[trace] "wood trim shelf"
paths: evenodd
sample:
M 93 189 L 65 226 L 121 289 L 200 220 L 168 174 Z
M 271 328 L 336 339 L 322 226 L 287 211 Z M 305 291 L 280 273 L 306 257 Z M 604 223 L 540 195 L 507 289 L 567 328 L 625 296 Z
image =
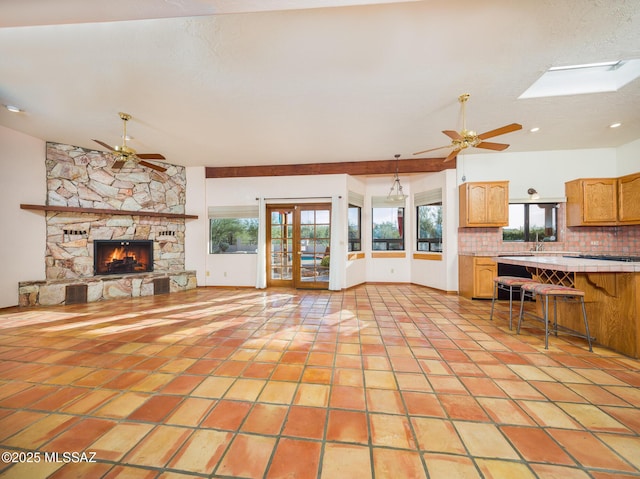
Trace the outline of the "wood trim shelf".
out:
M 159 217 L 177 219 L 197 219 L 198 215 L 193 215 L 173 213 L 169 213 L 142 211 L 121 210 L 109 209 L 84 208 L 80 207 L 52 206 L 44 205 L 20 204 L 20 208 L 26 210 L 45 211 L 75 213 L 103 214 L 112 215 L 142 216 L 149 217 Z

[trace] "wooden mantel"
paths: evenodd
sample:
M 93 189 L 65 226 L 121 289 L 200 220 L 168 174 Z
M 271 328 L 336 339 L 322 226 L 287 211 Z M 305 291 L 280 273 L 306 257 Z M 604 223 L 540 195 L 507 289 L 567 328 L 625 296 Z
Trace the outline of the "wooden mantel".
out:
M 49 211 L 56 212 L 79 213 L 118 215 L 154 217 L 159 217 L 177 219 L 197 219 L 198 215 L 193 215 L 173 213 L 169 213 L 142 211 L 121 210 L 109 209 L 84 208 L 80 207 L 52 206 L 44 205 L 20 204 L 20 208 L 26 210 Z

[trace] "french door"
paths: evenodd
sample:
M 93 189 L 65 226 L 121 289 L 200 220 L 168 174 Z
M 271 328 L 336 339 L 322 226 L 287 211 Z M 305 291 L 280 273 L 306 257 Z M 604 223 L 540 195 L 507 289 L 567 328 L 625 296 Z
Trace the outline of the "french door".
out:
M 267 205 L 267 285 L 312 289 L 328 289 L 329 275 L 329 255 L 331 216 L 331 204 L 290 204 L 288 205 Z

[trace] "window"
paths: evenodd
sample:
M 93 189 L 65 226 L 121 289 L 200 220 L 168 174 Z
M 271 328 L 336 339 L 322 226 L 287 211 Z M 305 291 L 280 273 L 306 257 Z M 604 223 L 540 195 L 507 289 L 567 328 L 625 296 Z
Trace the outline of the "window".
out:
M 557 241 L 557 221 L 558 203 L 515 203 L 509 205 L 509 225 L 503 228 L 503 241 L 522 242 L 535 242 L 540 241 L 549 242 L 553 242 Z
M 442 203 L 417 206 L 417 251 L 426 252 L 442 252 Z
M 404 207 L 374 207 L 372 209 L 372 250 L 404 250 Z
M 257 208 L 253 207 L 238 206 L 238 207 L 209 207 L 210 229 L 210 235 L 209 250 L 210 254 L 257 253 L 257 246 L 258 226 L 259 222 Z
M 418 252 L 436 252 L 440 253 L 443 251 L 442 234 L 442 216 L 443 214 L 442 189 L 438 188 L 414 194 L 414 203 L 416 206 L 417 228 L 417 243 L 416 247 Z
M 348 212 L 348 251 L 361 251 L 361 207 L 349 203 Z

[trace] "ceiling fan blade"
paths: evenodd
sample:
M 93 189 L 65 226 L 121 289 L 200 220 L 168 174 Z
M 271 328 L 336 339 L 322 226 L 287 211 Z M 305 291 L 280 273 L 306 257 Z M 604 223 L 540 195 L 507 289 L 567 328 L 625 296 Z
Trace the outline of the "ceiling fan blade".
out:
M 445 145 L 447 146 L 443 146 L 435 148 L 425 150 L 414 153 L 413 154 L 413 155 L 417 155 L 429 152 L 434 151 L 445 148 L 448 148 L 452 146 L 450 145 Z
M 478 135 L 478 138 L 482 140 L 493 137 L 508 133 L 522 129 L 522 125 L 515 123 L 510 124 Z
M 459 152 L 460 151 L 459 149 L 455 149 L 445 158 L 444 162 L 447 162 L 455 158 Z
M 464 138 L 459 134 L 461 133 L 451 130 L 445 130 L 441 132 L 443 133 L 449 137 L 454 140 L 461 140 Z
M 115 151 L 115 149 L 111 146 L 106 143 L 99 140 L 93 139 L 93 141 L 99 144 L 105 148 L 111 151 Z
M 160 172 L 164 172 L 168 170 L 165 168 L 143 160 L 142 160 L 137 163 L 144 166 L 145 166 Z
M 113 163 L 111 168 L 114 169 L 120 169 L 124 166 L 125 162 L 126 161 L 118 160 Z
M 141 159 L 156 160 L 163 160 L 167 159 L 162 155 L 157 153 L 136 153 L 136 156 Z
M 478 144 L 477 143 L 476 148 L 481 148 L 499 151 L 503 151 L 509 147 L 509 144 L 498 143 L 488 142 L 482 142 Z

